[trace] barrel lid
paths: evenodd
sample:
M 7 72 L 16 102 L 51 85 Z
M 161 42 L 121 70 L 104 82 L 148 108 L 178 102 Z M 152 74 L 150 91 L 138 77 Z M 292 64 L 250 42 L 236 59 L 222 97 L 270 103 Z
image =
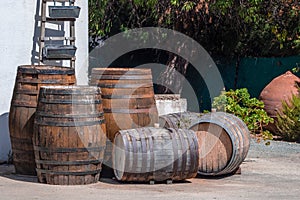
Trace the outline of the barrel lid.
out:
M 40 65 L 39 65 L 22 65 L 18 66 L 18 72 L 22 73 L 35 74 L 49 74 L 58 75 L 71 74 L 69 75 L 75 74 L 75 70 L 74 68 L 59 66 Z
M 250 133 L 246 125 L 241 119 L 234 115 L 229 113 L 221 112 L 215 112 L 211 113 L 208 113 L 199 118 L 198 122 L 193 124 L 190 128 L 192 129 L 195 125 L 203 123 L 210 123 L 219 126 L 226 131 L 230 139 L 232 144 L 233 150 L 231 157 L 228 161 L 226 166 L 218 172 L 209 173 L 200 171 L 198 171 L 198 174 L 205 175 L 218 175 L 227 174 L 235 170 L 238 165 L 244 160 L 247 155 L 249 149 L 250 143 Z M 239 134 L 234 133 L 231 128 L 234 128 L 234 130 L 239 132 Z
M 205 123 L 209 123 L 217 125 L 223 128 L 228 134 L 232 142 L 236 141 L 235 140 L 235 134 L 234 136 L 231 132 L 231 129 L 229 128 L 235 124 L 237 125 L 235 127 L 244 131 L 239 131 L 243 133 L 243 135 L 241 136 L 248 138 L 247 140 L 246 138 L 247 143 L 246 146 L 249 146 L 250 144 L 250 133 L 247 126 L 241 119 L 236 116 L 235 115 L 223 112 L 217 112 L 213 113 L 208 113 L 199 118 L 200 119 L 196 121 L 198 122 L 192 124 L 189 129 L 191 129 L 197 125 L 198 124 Z

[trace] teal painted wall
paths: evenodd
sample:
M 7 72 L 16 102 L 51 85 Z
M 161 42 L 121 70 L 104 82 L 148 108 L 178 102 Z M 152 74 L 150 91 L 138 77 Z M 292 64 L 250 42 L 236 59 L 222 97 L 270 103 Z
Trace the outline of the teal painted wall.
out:
M 241 88 L 248 88 L 250 95 L 258 98 L 260 93 L 265 87 L 269 83 L 276 77 L 295 67 L 300 66 L 300 55 L 296 56 L 277 58 L 241 58 L 238 68 L 238 72 L 236 69 L 236 59 L 220 58 L 213 57 L 223 79 L 225 88 L 227 90 Z M 211 100 L 205 83 L 201 76 L 197 72 L 194 67 L 190 66 L 188 69 L 186 77 L 197 95 L 197 99 L 189 99 L 188 89 L 183 89 L 182 96 L 188 99 L 188 109 L 194 111 L 198 111 L 199 108 L 194 107 L 199 101 L 200 105 L 200 110 L 209 109 L 211 108 Z M 154 53 L 148 50 L 141 50 L 139 51 L 135 51 L 120 57 L 119 59 L 114 62 L 111 66 L 128 66 L 133 67 L 145 64 L 146 63 L 165 63 L 168 57 L 162 56 L 162 58 L 157 59 Z M 152 73 L 154 80 L 160 75 L 158 74 Z M 297 74 L 300 78 L 300 73 Z
M 255 97 L 259 97 L 260 93 L 265 87 L 268 84 L 276 77 L 281 75 L 297 66 L 300 66 L 300 56 L 293 56 L 295 57 L 277 58 L 245 58 L 241 60 L 238 75 L 237 83 L 236 87 L 241 88 L 245 87 L 248 88 L 250 94 Z M 299 73 L 295 75 L 299 75 Z
M 300 56 L 291 56 L 293 57 L 273 58 L 244 58 L 240 59 L 240 63 L 237 69 L 237 59 L 219 58 L 213 58 L 219 70 L 224 82 L 225 89 L 228 90 L 230 89 L 247 88 L 251 96 L 258 98 L 261 92 L 265 87 L 268 84 L 276 77 L 298 66 L 300 67 Z M 205 109 L 210 110 L 212 101 L 209 97 L 209 94 L 205 84 L 202 79 L 194 75 L 195 71 L 191 70 L 187 73 L 187 78 L 191 83 L 196 91 L 201 110 Z M 189 107 L 189 103 L 187 109 L 196 111 L 194 107 Z M 295 74 L 300 77 L 300 73 Z

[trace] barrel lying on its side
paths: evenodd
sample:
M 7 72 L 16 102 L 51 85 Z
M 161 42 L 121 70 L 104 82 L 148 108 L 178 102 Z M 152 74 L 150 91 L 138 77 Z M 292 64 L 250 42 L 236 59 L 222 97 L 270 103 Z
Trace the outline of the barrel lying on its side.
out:
M 40 65 L 22 65 L 18 67 L 13 96 L 11 102 L 9 117 L 9 127 L 11 143 L 12 145 L 13 161 L 17 174 L 34 175 L 36 174 L 32 139 L 32 134 L 34 115 L 37 106 L 39 90 L 41 86 L 62 85 L 73 85 L 76 83 L 75 74 L 75 70 L 71 68 L 54 66 Z
M 220 112 L 206 114 L 201 117 L 199 121 L 193 125 L 189 128 L 196 131 L 200 147 L 199 158 L 200 156 L 200 161 L 198 173 L 202 175 L 220 175 L 229 174 L 235 171 L 245 159 L 247 155 L 249 149 L 250 143 L 250 136 L 249 131 L 247 127 L 244 122 L 237 117 L 231 114 Z
M 121 181 L 138 181 L 143 182 L 153 180 L 157 181 L 172 180 L 182 180 L 195 177 L 197 173 L 199 159 L 198 154 L 198 144 L 196 136 L 193 131 L 180 129 L 177 130 L 173 129 L 169 129 L 146 127 L 147 128 L 142 128 L 119 131 L 115 136 L 113 154 L 113 166 L 116 178 Z
M 42 87 L 40 91 L 39 100 L 35 118 L 35 125 L 33 142 L 34 146 L 36 167 L 39 182 L 43 183 L 65 185 L 86 184 L 98 182 L 99 178 L 104 154 L 106 138 L 105 131 L 105 126 L 102 106 L 100 89 L 96 87 L 75 86 L 73 87 L 51 87 Z
M 198 174 L 203 175 L 223 175 L 232 173 L 237 169 L 247 156 L 250 144 L 250 136 L 248 128 L 244 122 L 234 115 L 222 112 L 216 112 L 203 115 L 203 114 L 200 115 L 196 113 L 181 113 L 166 115 L 160 117 L 160 123 L 166 127 L 177 128 L 181 123 L 185 126 L 189 125 L 189 129 L 194 130 L 197 136 L 199 145 L 199 165 Z

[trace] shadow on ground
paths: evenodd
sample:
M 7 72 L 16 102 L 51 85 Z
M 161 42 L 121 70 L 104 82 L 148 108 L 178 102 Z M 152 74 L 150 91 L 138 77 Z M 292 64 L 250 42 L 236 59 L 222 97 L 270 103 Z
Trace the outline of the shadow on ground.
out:
M 29 182 L 34 183 L 38 183 L 37 178 L 36 176 L 32 176 L 24 175 L 15 174 L 15 169 L 13 165 L 6 164 L 2 164 L 1 166 L 0 164 L 0 176 L 13 180 L 18 181 Z

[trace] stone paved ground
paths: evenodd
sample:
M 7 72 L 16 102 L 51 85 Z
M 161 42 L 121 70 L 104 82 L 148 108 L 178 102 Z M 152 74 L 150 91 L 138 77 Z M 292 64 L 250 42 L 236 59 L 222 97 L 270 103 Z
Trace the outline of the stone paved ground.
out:
M 0 165 L 0 200 L 7 200 L 11 199 L 30 200 L 40 199 L 47 200 L 57 199 L 88 200 L 95 199 L 99 200 L 112 199 L 133 200 L 137 199 L 182 200 L 220 199 L 224 200 L 247 199 L 259 199 L 286 200 L 299 199 L 300 195 L 300 144 L 281 142 L 271 142 L 271 146 L 266 146 L 262 143 L 259 144 L 252 142 L 249 153 L 245 161 L 241 166 L 242 170 L 242 174 L 225 177 L 217 179 L 207 179 L 199 178 L 191 179 L 185 182 L 178 183 L 174 183 L 170 185 L 164 184 L 157 184 L 153 185 L 145 184 L 122 184 L 113 180 L 103 179 L 99 182 L 95 184 L 82 186 L 55 186 L 36 183 L 36 177 L 19 176 L 12 173 L 14 166 Z

